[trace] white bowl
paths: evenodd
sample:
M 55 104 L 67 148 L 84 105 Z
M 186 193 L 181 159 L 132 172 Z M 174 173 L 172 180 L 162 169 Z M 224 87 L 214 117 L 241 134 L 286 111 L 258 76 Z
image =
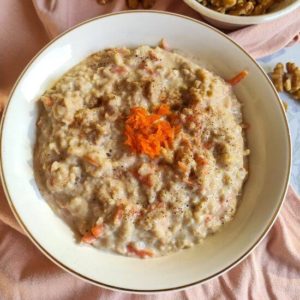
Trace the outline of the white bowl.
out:
M 114 289 L 138 292 L 156 292 L 183 288 L 205 281 L 218 275 L 232 267 L 248 255 L 268 231 L 276 218 L 285 196 L 289 178 L 291 159 L 291 147 L 288 126 L 284 110 L 273 86 L 267 76 L 254 60 L 241 48 L 225 35 L 209 26 L 189 18 L 168 13 L 139 11 L 115 14 L 101 17 L 85 22 L 63 34 L 44 48 L 29 64 L 19 78 L 12 92 L 5 112 L 1 130 L 1 157 L 2 179 L 8 201 L 17 219 L 32 241 L 44 254 L 59 266 L 72 273 L 95 284 Z M 208 238 L 204 244 L 165 257 L 143 260 L 107 253 L 88 246 L 80 245 L 76 243 L 71 229 L 59 218 L 53 212 L 41 196 L 34 180 L 32 163 L 37 115 L 37 106 L 36 101 L 43 92 L 57 78 L 88 55 L 101 49 L 114 46 L 127 46 L 132 47 L 144 44 L 156 45 L 163 36 L 172 47 L 198 57 L 215 71 L 225 78 L 230 78 L 242 69 L 249 70 L 249 76 L 235 88 L 236 94 L 244 105 L 245 120 L 251 125 L 247 138 L 251 150 L 250 165 L 250 173 L 237 214 L 232 222 L 217 234 Z
M 185 3 L 195 10 L 200 13 L 203 18 L 204 19 L 211 24 L 219 28 L 231 30 L 251 25 L 265 23 L 279 18 L 287 14 L 300 7 L 300 0 L 284 0 L 275 7 L 270 13 L 256 16 L 234 16 L 220 13 L 204 6 L 195 0 L 183 0 Z

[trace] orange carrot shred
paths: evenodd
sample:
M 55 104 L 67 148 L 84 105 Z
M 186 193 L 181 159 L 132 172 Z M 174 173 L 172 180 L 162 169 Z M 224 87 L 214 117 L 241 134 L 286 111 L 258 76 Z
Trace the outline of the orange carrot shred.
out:
M 132 151 L 136 153 L 143 153 L 147 155 L 151 158 L 153 158 L 160 155 L 161 147 L 171 147 L 175 134 L 175 128 L 171 126 L 169 122 L 161 118 L 170 113 L 168 105 L 162 104 L 155 111 L 157 112 L 151 114 L 141 107 L 136 107 L 131 109 L 131 112 L 126 121 L 124 135 L 125 133 L 126 139 L 125 144 L 129 146 Z
M 99 161 L 98 163 L 95 159 L 94 159 L 88 155 L 84 155 L 86 156 L 83 156 L 83 160 L 96 167 L 100 167 Z
M 140 249 L 140 250 L 135 247 L 132 243 L 131 243 L 127 245 L 127 249 L 129 253 L 132 253 L 141 258 L 144 258 L 148 256 L 148 257 L 152 257 L 153 256 L 153 252 L 151 250 L 145 249 Z
M 186 165 L 187 164 L 182 163 L 184 162 L 178 161 L 178 166 L 181 171 L 185 173 L 185 171 L 186 173 L 188 169 Z
M 195 158 L 195 162 L 196 160 L 197 165 L 202 166 L 206 165 L 207 164 L 207 160 L 204 158 L 200 156 L 196 155 Z
M 155 109 L 155 113 L 159 114 L 157 115 L 165 116 L 169 115 L 171 113 L 170 110 L 169 106 L 166 104 L 162 104 Z
M 117 206 L 116 212 L 114 218 L 114 222 L 115 224 L 120 221 L 121 221 L 124 215 L 124 204 L 121 204 Z
M 103 229 L 103 224 L 98 224 L 91 228 L 91 232 L 94 237 L 97 238 L 101 236 Z
M 89 232 L 87 233 L 81 238 L 81 242 L 82 242 L 90 244 L 96 240 L 96 239 L 93 235 L 93 234 Z
M 204 143 L 204 147 L 209 150 L 210 149 L 213 147 L 213 142 L 211 141 L 207 141 L 209 142 Z
M 117 74 L 121 74 L 125 72 L 126 72 L 126 70 L 123 66 L 113 65 L 111 69 L 112 72 Z
M 242 80 L 248 75 L 248 71 L 244 70 L 242 71 L 232 78 L 228 80 L 226 80 L 226 82 L 232 85 L 236 85 L 237 84 Z

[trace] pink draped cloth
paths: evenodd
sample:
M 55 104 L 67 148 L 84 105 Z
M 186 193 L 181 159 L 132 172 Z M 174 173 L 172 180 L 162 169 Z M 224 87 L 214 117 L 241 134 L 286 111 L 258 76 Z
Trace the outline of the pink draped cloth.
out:
M 2 190 L 0 189 L 0 300 L 37 299 L 61 300 L 68 299 L 189 299 L 299 299 L 300 291 L 300 236 L 299 232 L 300 218 L 299 198 L 290 187 L 286 199 L 280 214 L 275 224 L 269 233 L 251 255 L 237 266 L 223 275 L 208 282 L 183 291 L 170 293 L 162 295 L 134 295 L 111 291 L 94 286 L 79 279 L 65 272 L 50 261 L 31 243 L 17 223 L 10 210 Z M 61 32 L 83 20 L 105 13 L 122 10 L 126 8 L 123 0 L 115 0 L 104 6 L 98 5 L 95 0 L 0 0 L 0 104 L 4 106 L 12 85 L 22 70 L 35 53 L 51 39 Z M 245 48 L 255 57 L 259 57 L 270 54 L 298 40 L 300 28 L 300 8 L 287 16 L 277 21 L 257 26 L 252 26 L 230 33 L 231 37 Z M 158 0 L 154 8 L 183 14 L 200 19 L 199 15 L 179 0 Z

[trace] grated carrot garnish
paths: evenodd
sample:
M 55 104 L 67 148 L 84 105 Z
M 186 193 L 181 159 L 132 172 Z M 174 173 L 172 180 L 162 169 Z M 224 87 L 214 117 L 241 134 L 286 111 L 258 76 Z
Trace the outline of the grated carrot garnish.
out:
M 152 113 L 147 112 L 144 108 L 140 107 L 132 108 L 130 114 L 127 119 L 125 125 L 125 129 L 124 133 L 126 137 L 125 144 L 129 146 L 132 151 L 136 153 L 143 153 L 147 155 L 152 158 L 159 156 L 161 151 L 161 147 L 167 148 L 171 147 L 173 140 L 174 140 L 175 130 L 168 121 L 162 118 L 170 113 L 169 107 L 164 104 L 155 109 L 156 113 Z
M 155 113 L 159 115 L 164 116 L 170 115 L 171 111 L 170 113 L 170 109 L 168 105 L 166 104 L 162 104 L 155 109 Z

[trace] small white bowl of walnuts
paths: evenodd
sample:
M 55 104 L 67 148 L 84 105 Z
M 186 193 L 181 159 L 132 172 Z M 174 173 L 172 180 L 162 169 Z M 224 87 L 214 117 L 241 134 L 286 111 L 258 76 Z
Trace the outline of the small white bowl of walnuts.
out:
M 287 14 L 300 7 L 300 0 L 184 0 L 185 3 L 201 14 L 204 19 L 216 27 L 224 29 L 235 29 L 249 25 L 265 23 L 274 20 Z

